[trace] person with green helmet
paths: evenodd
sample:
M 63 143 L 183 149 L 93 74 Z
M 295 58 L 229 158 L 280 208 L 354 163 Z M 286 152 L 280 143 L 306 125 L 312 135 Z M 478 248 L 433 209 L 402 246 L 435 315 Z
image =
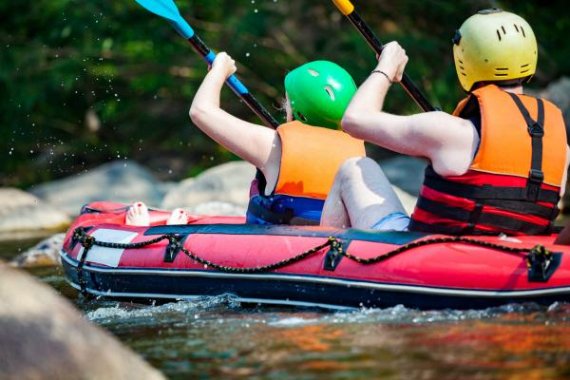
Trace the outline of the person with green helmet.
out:
M 422 157 L 428 160 L 424 181 L 414 212 L 409 218 L 378 164 L 369 159 L 349 159 L 341 168 L 324 207 L 321 224 L 329 226 L 368 228 L 379 230 L 406 230 L 450 234 L 549 234 L 558 211 L 557 205 L 565 186 L 570 150 L 561 111 L 549 101 L 523 94 L 523 86 L 536 72 L 538 49 L 532 27 L 520 16 L 497 9 L 487 9 L 469 17 L 456 32 L 452 40 L 455 64 L 459 82 L 467 94 L 452 114 L 438 111 L 406 116 L 392 115 L 381 110 L 390 85 L 401 80 L 408 59 L 403 48 L 395 42 L 387 44 L 369 78 L 361 85 L 346 111 L 342 121 L 342 128 L 353 136 L 406 155 Z
M 285 76 L 285 106 L 287 121 L 275 130 L 237 118 L 220 108 L 220 93 L 226 79 L 236 71 L 235 61 L 227 54 L 221 51 L 217 56 L 197 92 L 190 107 L 190 116 L 194 124 L 219 144 L 259 169 L 262 174 L 252 182 L 246 219 L 248 223 L 271 224 L 318 224 L 324 202 L 340 165 L 348 158 L 365 156 L 364 143 L 338 130 L 344 112 L 356 90 L 356 86 L 350 74 L 335 63 L 327 61 L 313 61 L 296 68 Z

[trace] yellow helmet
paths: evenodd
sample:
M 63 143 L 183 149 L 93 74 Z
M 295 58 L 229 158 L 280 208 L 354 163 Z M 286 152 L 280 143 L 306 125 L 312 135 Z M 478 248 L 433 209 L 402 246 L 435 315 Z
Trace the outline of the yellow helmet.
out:
M 536 72 L 537 56 L 537 42 L 532 29 L 528 23 L 520 16 L 494 8 L 480 11 L 466 20 L 456 32 L 453 41 L 453 50 L 456 69 L 461 86 L 469 93 L 475 83 L 485 81 L 495 82 L 502 81 L 510 81 L 524 78 L 528 80 Z

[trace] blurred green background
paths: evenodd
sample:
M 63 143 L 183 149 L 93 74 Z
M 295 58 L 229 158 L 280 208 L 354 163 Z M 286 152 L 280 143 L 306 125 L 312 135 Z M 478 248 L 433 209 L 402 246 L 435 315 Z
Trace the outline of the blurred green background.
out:
M 191 124 L 187 113 L 193 96 L 207 69 L 204 63 L 165 21 L 141 9 L 134 1 L 70 0 L 40 0 L 29 2 L 1 0 L 0 5 L 0 95 L 0 186 L 24 187 L 87 170 L 108 161 L 119 159 L 133 159 L 150 168 L 163 180 L 178 180 L 235 157 L 217 145 Z M 281 121 L 282 79 L 289 70 L 309 60 L 328 59 L 343 65 L 360 84 L 374 65 L 374 55 L 361 37 L 328 0 L 177 0 L 181 13 L 209 46 L 219 51 L 226 50 L 238 61 L 238 75 L 254 95 Z M 570 75 L 570 44 L 566 41 L 570 31 L 570 13 L 565 1 L 398 1 L 362 0 L 354 2 L 360 14 L 384 42 L 399 40 L 411 58 L 406 71 L 435 105 L 450 112 L 463 94 L 456 80 L 450 40 L 456 28 L 470 15 L 482 8 L 498 7 L 520 14 L 533 26 L 540 44 L 539 70 L 531 86 L 541 88 L 561 76 Z M 401 88 L 394 86 L 385 107 L 390 112 L 415 113 L 418 109 Z M 223 107 L 240 117 L 258 122 L 255 116 L 227 89 L 223 92 Z M 378 159 L 389 153 L 375 148 L 371 154 Z

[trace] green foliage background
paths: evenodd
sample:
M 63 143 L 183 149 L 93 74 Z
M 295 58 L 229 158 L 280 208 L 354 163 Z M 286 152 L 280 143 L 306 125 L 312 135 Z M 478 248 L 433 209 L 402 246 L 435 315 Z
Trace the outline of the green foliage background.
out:
M 163 179 L 177 180 L 235 157 L 214 143 L 191 124 L 187 112 L 193 96 L 207 69 L 204 63 L 165 21 L 143 10 L 133 1 L 38 0 L 34 2 L 0 1 L 0 95 L 0 185 L 24 187 L 86 170 L 107 161 L 118 159 L 134 159 L 151 168 Z M 228 51 L 239 63 L 238 75 L 254 95 L 281 120 L 279 108 L 283 91 L 282 78 L 287 71 L 309 60 L 330 59 L 346 67 L 360 84 L 374 65 L 374 55 L 348 21 L 342 17 L 329 0 L 177 0 L 180 11 L 206 43 L 214 49 Z M 397 1 L 355 0 L 358 11 L 383 41 L 398 40 L 407 50 L 410 60 L 406 71 L 437 106 L 449 112 L 463 95 L 456 81 L 451 52 L 451 36 L 462 21 L 477 10 L 494 6 L 520 14 L 533 25 L 540 44 L 539 70 L 532 85 L 542 87 L 561 76 L 570 74 L 570 45 L 566 40 L 570 32 L 570 16 L 565 2 L 401 0 Z M 416 106 L 399 87 L 391 91 L 386 107 L 389 111 L 403 113 L 417 112 Z M 240 117 L 256 122 L 255 116 L 227 89 L 223 94 L 224 108 Z M 378 157 L 387 153 L 377 149 L 371 152 Z

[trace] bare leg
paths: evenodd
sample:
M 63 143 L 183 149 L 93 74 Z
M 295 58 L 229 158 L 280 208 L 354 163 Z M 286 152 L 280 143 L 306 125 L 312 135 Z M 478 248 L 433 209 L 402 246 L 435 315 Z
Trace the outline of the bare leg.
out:
M 136 202 L 129 208 L 126 214 L 125 221 L 125 225 L 136 226 L 150 226 L 150 218 L 147 206 L 142 202 Z
M 337 174 L 330 194 L 325 203 L 321 220 L 322 225 L 339 227 L 370 228 L 384 217 L 395 212 L 407 213 L 379 165 L 370 158 L 353 158 L 348 160 L 342 165 Z
M 341 169 L 337 173 L 332 187 L 324 204 L 321 218 L 320 225 L 325 226 L 344 228 L 351 227 L 349 216 L 342 199 L 342 180 L 340 179 L 341 175 Z

